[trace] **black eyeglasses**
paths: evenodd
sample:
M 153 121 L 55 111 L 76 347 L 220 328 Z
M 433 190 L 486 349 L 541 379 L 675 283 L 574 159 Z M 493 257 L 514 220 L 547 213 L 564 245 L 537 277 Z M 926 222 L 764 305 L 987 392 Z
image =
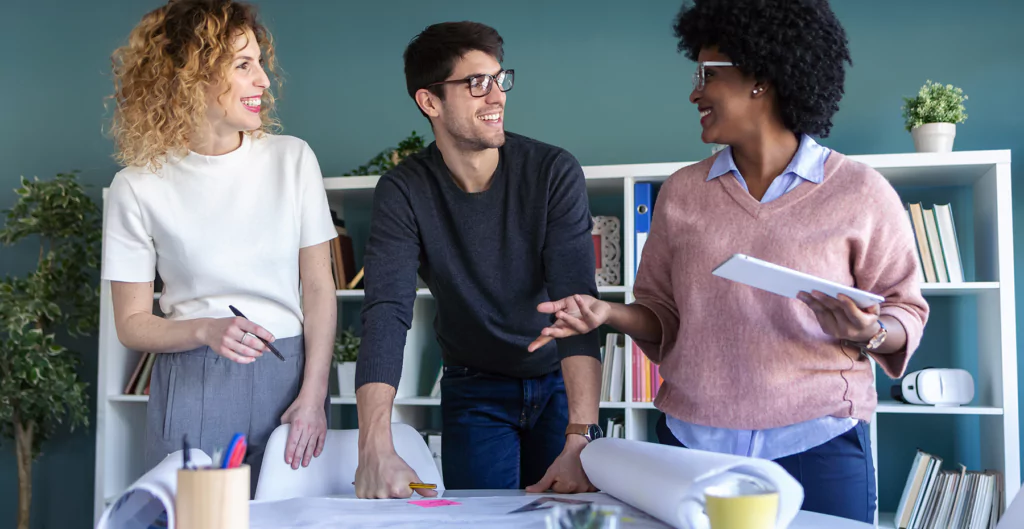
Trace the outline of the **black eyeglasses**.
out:
M 437 85 L 449 83 L 468 83 L 470 90 L 470 94 L 474 97 L 483 97 L 490 93 L 491 90 L 496 84 L 501 92 L 506 92 L 512 89 L 514 82 L 514 69 L 501 70 L 497 75 L 483 74 L 479 74 L 463 79 L 441 81 L 429 84 L 427 88 Z

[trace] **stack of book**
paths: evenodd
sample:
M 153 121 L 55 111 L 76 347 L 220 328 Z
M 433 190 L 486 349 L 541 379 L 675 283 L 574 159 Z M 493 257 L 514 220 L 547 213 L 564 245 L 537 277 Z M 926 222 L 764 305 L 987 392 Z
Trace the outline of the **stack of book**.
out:
M 618 415 L 607 419 L 604 433 L 605 437 L 618 438 L 625 439 L 624 424 L 624 416 Z
M 607 333 L 606 338 L 606 343 L 602 350 L 602 378 L 601 401 L 610 402 L 622 402 L 624 397 L 624 347 L 625 339 L 624 335 L 616 333 Z
M 140 355 L 138 362 L 124 390 L 124 395 L 148 395 L 149 393 L 152 370 L 156 354 L 146 352 Z
M 330 247 L 332 266 L 336 290 L 351 289 L 355 288 L 362 278 L 362 271 L 356 273 L 353 249 L 353 242 L 346 229 L 344 221 L 338 218 L 336 212 L 331 210 L 332 217 L 338 236 L 331 241 Z
M 994 471 L 979 472 L 967 470 L 962 464 L 958 470 L 941 470 L 943 458 L 919 450 L 910 471 L 894 520 L 894 526 L 898 529 L 937 528 L 994 529 L 1005 508 L 1003 503 L 1004 487 L 1002 474 Z
M 651 362 L 649 358 L 644 354 L 638 345 L 634 341 L 633 346 L 633 372 L 633 400 L 636 402 L 652 402 L 656 397 L 663 382 L 658 365 Z
M 961 257 L 951 210 L 950 204 L 936 205 L 931 208 L 924 208 L 921 203 L 908 203 L 906 209 L 915 237 L 922 274 L 920 280 L 929 283 L 961 283 L 965 281 Z

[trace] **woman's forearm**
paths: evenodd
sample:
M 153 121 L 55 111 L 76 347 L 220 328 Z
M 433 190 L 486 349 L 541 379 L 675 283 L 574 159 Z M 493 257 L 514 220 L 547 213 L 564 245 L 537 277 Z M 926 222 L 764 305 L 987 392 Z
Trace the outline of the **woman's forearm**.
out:
M 186 351 L 206 345 L 205 334 L 206 319 L 200 319 L 176 321 L 166 319 L 152 314 L 139 312 L 126 317 L 116 325 L 118 338 L 124 346 L 132 350 L 156 353 L 172 353 Z
M 116 332 L 119 340 L 124 346 L 132 350 L 156 353 L 170 353 L 191 350 L 206 344 L 205 336 L 208 320 L 204 319 L 177 321 L 169 320 L 152 314 L 153 294 L 153 282 L 124 282 L 112 281 L 110 285 Z
M 634 339 L 649 342 L 660 343 L 662 339 L 662 330 L 660 321 L 653 311 L 642 305 L 634 303 L 630 304 L 610 303 L 610 310 L 608 324 L 621 332 L 628 334 Z
M 322 400 L 327 397 L 329 374 L 332 361 L 337 318 L 337 298 L 333 289 L 323 288 L 304 292 L 303 297 L 305 363 L 303 381 L 300 393 L 316 400 Z

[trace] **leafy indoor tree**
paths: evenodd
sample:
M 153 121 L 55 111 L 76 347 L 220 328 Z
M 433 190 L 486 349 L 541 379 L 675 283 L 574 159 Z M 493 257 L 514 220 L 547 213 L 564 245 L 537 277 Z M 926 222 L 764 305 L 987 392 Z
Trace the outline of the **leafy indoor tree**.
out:
M 60 425 L 67 423 L 73 431 L 76 425 L 88 426 L 86 383 L 77 375 L 80 355 L 57 343 L 56 333 L 63 330 L 72 336 L 90 335 L 96 328 L 98 317 L 98 287 L 94 275 L 99 268 L 101 231 L 100 210 L 85 193 L 74 174 L 59 174 L 50 181 L 21 179 L 21 186 L 15 189 L 18 199 L 12 208 L 6 211 L 6 222 L 0 233 L 0 243 L 9 246 L 19 243 L 38 244 L 38 266 L 23 277 L 6 277 L 0 280 L 0 439 L 14 439 L 19 483 L 18 529 L 28 529 L 32 487 L 32 464 L 40 454 L 43 443 L 54 435 Z

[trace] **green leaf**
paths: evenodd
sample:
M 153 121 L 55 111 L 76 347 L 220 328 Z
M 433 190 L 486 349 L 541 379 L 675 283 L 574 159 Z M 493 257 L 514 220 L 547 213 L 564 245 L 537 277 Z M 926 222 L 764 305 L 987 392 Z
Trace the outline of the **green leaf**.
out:
M 18 200 L 8 209 L 3 211 L 4 224 L 0 231 L 0 243 L 7 246 L 18 244 L 31 245 L 27 252 L 41 256 L 36 269 L 20 277 L 0 278 L 0 438 L 12 438 L 15 415 L 23 422 L 38 425 L 32 453 L 38 455 L 44 442 L 56 432 L 59 425 L 88 426 L 87 386 L 79 376 L 80 356 L 57 342 L 57 332 L 86 334 L 93 330 L 98 319 L 99 294 L 97 272 L 100 255 L 101 212 L 77 180 L 77 172 L 59 174 L 50 180 L 21 178 L 21 186 L 13 190 Z
M 355 335 L 351 327 L 344 331 L 336 338 L 333 356 L 333 363 L 355 362 L 358 356 L 358 352 L 361 344 L 361 338 Z
M 363 165 L 354 170 L 344 174 L 344 176 L 369 175 L 380 175 L 395 167 L 408 156 L 422 150 L 425 146 L 423 137 L 412 131 L 411 135 L 399 142 L 397 148 L 389 148 L 382 151 L 375 156 L 365 165 Z
M 961 89 L 950 84 L 944 85 L 928 80 L 920 89 L 917 96 L 912 98 L 903 97 L 902 111 L 906 130 L 910 131 L 915 127 L 929 123 L 961 123 L 967 120 L 967 116 L 963 102 L 968 99 Z

